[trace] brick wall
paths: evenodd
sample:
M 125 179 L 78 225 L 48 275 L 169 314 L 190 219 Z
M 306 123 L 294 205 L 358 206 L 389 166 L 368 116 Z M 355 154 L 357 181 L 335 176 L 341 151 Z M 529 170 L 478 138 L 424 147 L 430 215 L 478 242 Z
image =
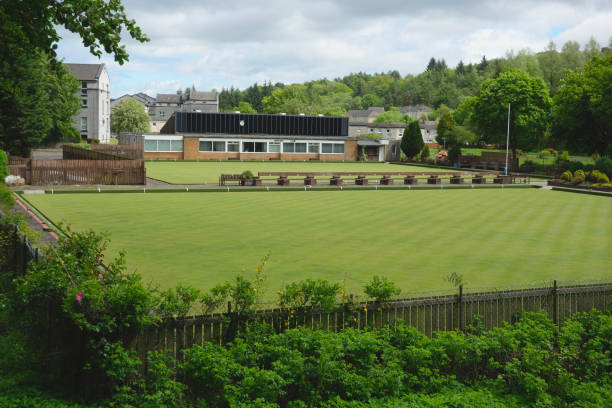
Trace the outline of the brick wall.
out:
M 171 159 L 181 160 L 184 158 L 182 152 L 145 152 L 144 154 L 144 158 L 146 159 L 150 159 L 154 160 L 159 159 L 168 159 L 173 160 Z

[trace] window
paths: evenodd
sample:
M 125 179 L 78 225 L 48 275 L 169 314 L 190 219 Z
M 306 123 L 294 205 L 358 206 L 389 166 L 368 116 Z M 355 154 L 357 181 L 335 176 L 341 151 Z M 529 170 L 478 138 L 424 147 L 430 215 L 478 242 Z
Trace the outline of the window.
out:
M 388 129 L 386 129 L 386 133 L 390 133 L 390 130 Z
M 307 149 L 307 144 L 305 143 L 295 143 L 295 152 L 298 153 L 306 153 Z
M 213 151 L 216 152 L 224 152 L 226 151 L 225 146 L 225 141 L 214 141 L 213 144 Z
M 145 152 L 183 152 L 183 140 L 163 140 L 149 139 L 145 141 Z
M 211 152 L 213 148 L 212 143 L 212 141 L 200 141 L 199 144 L 199 151 L 207 152 Z
M 344 154 L 344 144 L 342 143 L 323 143 L 322 146 L 322 153 Z
M 88 104 L 87 102 L 87 98 L 83 98 L 82 101 L 82 107 L 85 108 L 86 108 Z
M 80 125 L 81 131 L 87 131 L 87 117 L 81 117 L 80 120 Z
M 286 153 L 293 153 L 295 150 L 295 143 L 285 142 L 283 144 L 283 152 Z
M 158 151 L 161 152 L 169 152 L 171 151 L 171 147 L 170 140 L 158 140 Z
M 230 141 L 228 141 L 227 144 L 227 151 L 230 152 L 239 152 L 239 148 L 240 142 Z
M 319 153 L 319 143 L 309 143 L 308 146 L 308 152 L 311 153 Z
M 248 153 L 257 152 L 261 152 L 265 153 L 267 150 L 267 143 L 265 142 L 243 142 L 243 150 L 241 151 Z
M 87 87 L 87 81 L 81 81 L 81 88 L 83 89 L 87 89 L 88 85 Z
M 280 153 L 280 142 L 269 142 L 268 145 L 268 152 L 273 153 Z
M 165 116 L 165 112 L 163 111 L 159 111 L 159 116 L 161 116 L 163 118 Z
M 170 141 L 171 145 L 171 149 L 169 149 L 173 152 L 182 152 L 183 150 L 183 141 L 181 140 L 172 140 Z

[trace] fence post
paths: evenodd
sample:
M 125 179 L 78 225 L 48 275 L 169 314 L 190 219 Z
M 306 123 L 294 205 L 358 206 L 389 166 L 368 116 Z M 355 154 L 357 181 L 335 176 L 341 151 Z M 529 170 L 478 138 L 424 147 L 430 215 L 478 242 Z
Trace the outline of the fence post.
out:
M 464 329 L 463 308 L 463 285 L 459 285 L 458 303 L 459 317 L 459 325 L 460 331 Z
M 556 326 L 557 325 L 559 324 L 558 313 L 558 299 L 557 286 L 557 282 L 555 279 L 553 282 L 552 296 L 553 298 L 553 322 Z
M 227 308 L 227 313 L 230 314 L 231 314 L 232 309 L 231 306 L 231 301 L 228 301 Z
M 29 251 L 28 250 L 28 241 L 27 236 L 24 235 L 23 244 L 22 265 L 21 272 L 21 276 L 25 276 L 27 268 Z

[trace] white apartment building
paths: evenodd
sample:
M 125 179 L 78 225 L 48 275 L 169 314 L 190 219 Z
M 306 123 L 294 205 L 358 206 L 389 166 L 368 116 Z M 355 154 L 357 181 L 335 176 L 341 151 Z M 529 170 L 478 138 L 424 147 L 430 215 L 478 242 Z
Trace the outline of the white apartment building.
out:
M 96 139 L 103 143 L 108 143 L 110 140 L 110 80 L 104 64 L 79 64 L 67 63 L 66 65 L 80 83 L 79 95 L 81 99 L 82 106 L 78 114 L 74 116 L 74 122 L 83 140 L 90 139 Z

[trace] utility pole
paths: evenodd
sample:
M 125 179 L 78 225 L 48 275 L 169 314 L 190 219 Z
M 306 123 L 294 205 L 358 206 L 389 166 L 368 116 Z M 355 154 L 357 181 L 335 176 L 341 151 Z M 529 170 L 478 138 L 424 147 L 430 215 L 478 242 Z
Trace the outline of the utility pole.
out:
M 507 131 L 507 136 L 506 151 L 505 170 L 505 175 L 509 174 L 508 173 L 508 156 L 509 140 L 510 120 L 510 102 L 508 105 L 508 112 Z

